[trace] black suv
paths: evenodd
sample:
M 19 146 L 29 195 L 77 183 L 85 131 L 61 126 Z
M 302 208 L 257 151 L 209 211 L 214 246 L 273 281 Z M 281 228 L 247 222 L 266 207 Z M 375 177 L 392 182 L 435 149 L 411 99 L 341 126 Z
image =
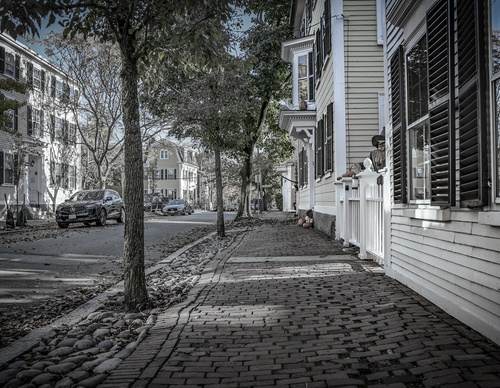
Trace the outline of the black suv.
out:
M 63 203 L 57 206 L 56 213 L 56 222 L 60 228 L 67 228 L 70 223 L 83 223 L 89 226 L 93 221 L 99 226 L 105 225 L 107 219 L 116 219 L 119 224 L 125 222 L 125 206 L 123 200 L 116 191 L 108 189 L 99 189 L 97 190 L 86 190 L 77 192 Z

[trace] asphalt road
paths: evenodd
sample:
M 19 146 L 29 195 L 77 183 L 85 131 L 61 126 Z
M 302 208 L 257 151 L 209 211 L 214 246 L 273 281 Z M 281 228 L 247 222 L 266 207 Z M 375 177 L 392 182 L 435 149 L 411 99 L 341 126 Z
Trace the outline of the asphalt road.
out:
M 105 227 L 87 226 L 76 224 L 70 226 L 67 233 L 49 238 L 37 239 L 36 235 L 32 240 L 0 245 L 0 312 L 16 306 L 38 305 L 54 297 L 77 292 L 81 289 L 109 284 L 109 282 L 121 276 L 124 244 L 124 225 L 109 220 Z M 178 238 L 194 228 L 216 223 L 216 213 L 205 212 L 184 216 L 173 216 L 145 217 L 145 264 L 153 263 L 166 256 L 165 242 L 172 238 Z M 233 219 L 236 213 L 225 213 L 225 219 Z

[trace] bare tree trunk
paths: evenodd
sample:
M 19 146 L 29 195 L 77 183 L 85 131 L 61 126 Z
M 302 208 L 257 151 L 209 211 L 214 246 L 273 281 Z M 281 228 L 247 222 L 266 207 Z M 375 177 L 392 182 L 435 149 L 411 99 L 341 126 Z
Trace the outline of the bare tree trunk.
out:
M 215 150 L 215 169 L 216 189 L 217 211 L 217 233 L 219 237 L 225 237 L 225 230 L 224 217 L 223 210 L 224 212 L 223 203 L 223 188 L 222 179 L 221 156 L 221 152 L 217 147 Z
M 135 311 L 148 302 L 148 298 L 146 286 L 144 258 L 144 222 L 143 199 L 143 167 L 141 141 L 141 135 L 139 123 L 138 80 L 137 60 L 126 56 L 127 48 L 133 51 L 133 47 L 122 47 L 122 54 L 123 64 L 121 77 L 122 77 L 123 108 L 125 131 L 124 144 L 125 174 L 124 197 L 126 208 L 124 255 L 124 291 L 126 310 Z
M 252 217 L 251 200 L 252 174 L 253 166 L 252 162 L 253 150 L 253 145 L 250 149 L 246 149 L 245 156 L 241 170 L 241 176 L 242 180 L 241 189 L 240 202 L 237 215 L 237 218 L 242 217 Z

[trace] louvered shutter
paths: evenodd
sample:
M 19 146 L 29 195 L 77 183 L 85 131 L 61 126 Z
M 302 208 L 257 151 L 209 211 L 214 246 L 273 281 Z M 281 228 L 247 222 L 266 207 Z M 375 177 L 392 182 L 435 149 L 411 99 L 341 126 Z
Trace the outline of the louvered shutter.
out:
M 51 142 L 54 142 L 55 138 L 55 117 L 54 115 L 50 115 L 50 136 Z
M 15 65 L 14 76 L 17 81 L 19 81 L 20 77 L 20 56 L 16 54 L 15 57 Z
M 453 5 L 446 0 L 440 0 L 427 14 L 428 52 L 429 78 L 429 111 L 431 158 L 431 203 L 436 204 L 452 204 L 455 200 L 455 155 L 454 151 L 455 141 L 455 122 L 453 114 L 454 94 L 454 70 L 453 61 L 449 60 L 453 57 L 453 18 L 449 16 L 453 14 Z
M 2 151 L 0 151 L 0 184 L 4 184 L 4 152 Z
M 27 134 L 30 136 L 34 135 L 33 134 L 33 123 L 32 112 L 32 108 L 29 104 L 27 107 Z
M 33 85 L 33 73 L 34 69 L 33 67 L 33 63 L 29 62 L 27 64 L 27 82 L 29 85 Z
M 4 47 L 0 47 L 0 74 L 4 74 L 5 72 L 5 49 Z
M 315 130 L 316 136 L 316 145 L 315 143 L 316 149 L 316 177 L 318 178 L 323 175 L 324 168 L 324 164 L 323 160 L 324 156 L 324 146 L 323 148 L 324 138 L 323 134 L 324 130 L 324 121 L 320 120 L 317 124 L 316 131 Z
M 393 187 L 394 203 L 407 203 L 406 186 L 406 128 L 404 118 L 404 84 L 403 69 L 404 57 L 403 48 L 401 45 L 396 53 L 392 57 L 390 63 L 391 89 L 392 117 L 393 167 Z
M 45 94 L 45 82 L 46 76 L 45 78 L 46 73 L 43 69 L 41 72 L 41 88 L 42 94 Z
M 304 178 L 303 174 L 304 166 L 304 156 L 303 151 L 302 149 L 299 153 L 299 186 L 303 186 L 304 184 Z
M 479 207 L 487 204 L 487 167 L 486 106 L 485 102 L 486 92 L 486 84 L 485 75 L 487 75 L 485 49 L 485 16 L 484 5 L 482 1 L 462 0 L 457 3 L 458 72 L 459 89 L 458 94 L 459 113 L 460 159 L 460 206 Z
M 326 163 L 325 167 L 325 171 L 333 171 L 333 103 L 330 103 L 327 107 L 326 123 L 326 127 L 325 156 L 325 161 Z
M 323 46 L 323 55 L 326 56 L 331 52 L 332 45 L 331 36 L 331 0 L 325 0 L 324 5 L 324 12 L 325 26 Z
M 316 79 L 320 79 L 321 78 L 322 68 L 322 49 L 321 34 L 321 30 L 319 27 L 316 31 L 315 50 L 316 48 L 316 62 L 315 66 L 316 70 Z

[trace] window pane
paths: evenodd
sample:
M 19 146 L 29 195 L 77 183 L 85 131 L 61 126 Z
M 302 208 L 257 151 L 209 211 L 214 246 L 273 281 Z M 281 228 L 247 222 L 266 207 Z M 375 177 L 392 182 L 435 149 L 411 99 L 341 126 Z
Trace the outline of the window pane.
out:
M 408 103 L 408 123 L 413 123 L 428 113 L 428 86 L 427 75 L 428 71 L 427 56 L 427 46 L 426 37 L 424 36 L 408 53 L 406 58 L 407 66 Z
M 421 124 L 409 130 L 409 140 L 411 159 L 410 158 L 411 167 L 411 199 L 422 200 L 430 199 L 430 163 L 429 128 L 427 124 Z
M 298 76 L 299 78 L 303 78 L 308 76 L 307 65 L 307 56 L 300 56 L 298 59 Z
M 496 0 L 492 0 L 491 3 L 492 14 L 491 18 L 492 22 L 492 64 L 493 74 L 496 74 L 500 72 L 500 1 Z
M 299 101 L 304 100 L 308 100 L 309 95 L 308 94 L 308 80 L 306 79 L 302 80 L 299 80 L 298 87 L 299 85 L 299 91 L 298 89 L 299 97 Z

